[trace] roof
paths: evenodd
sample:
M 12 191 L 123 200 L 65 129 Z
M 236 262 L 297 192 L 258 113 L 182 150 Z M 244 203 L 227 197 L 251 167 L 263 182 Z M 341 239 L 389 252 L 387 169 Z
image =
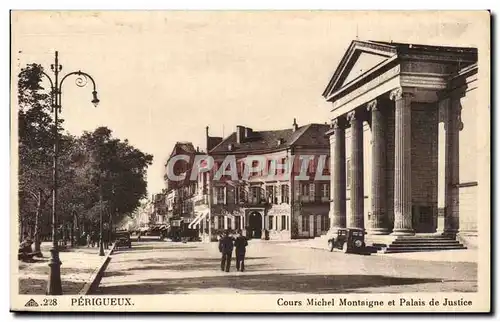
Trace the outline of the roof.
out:
M 477 61 L 477 48 L 463 47 L 438 46 L 380 41 L 367 41 L 353 40 L 350 44 L 332 76 L 322 95 L 326 98 L 331 94 L 343 87 L 345 84 L 350 82 L 347 78 L 360 57 L 360 55 L 367 54 L 373 57 L 378 57 L 378 60 L 371 66 L 364 66 L 362 74 L 356 75 L 357 79 L 378 68 L 391 60 L 401 57 L 413 57 L 410 59 L 422 59 L 426 57 L 434 59 L 439 56 L 441 60 L 452 62 L 462 61 L 463 65 L 472 64 Z
M 248 153 L 253 152 L 268 152 L 282 150 L 294 146 L 329 146 L 329 140 L 324 134 L 328 131 L 329 126 L 325 124 L 309 124 L 299 127 L 295 132 L 292 128 L 279 130 L 259 131 L 254 131 L 251 137 L 246 139 L 241 143 L 237 143 L 236 132 L 232 133 L 210 151 L 210 154 Z M 283 139 L 283 143 L 279 144 L 278 139 Z M 234 150 L 229 150 L 229 145 L 233 146 Z
M 185 152 L 190 153 L 196 153 L 196 151 L 192 143 L 190 142 L 177 142 L 176 144 L 176 148 Z

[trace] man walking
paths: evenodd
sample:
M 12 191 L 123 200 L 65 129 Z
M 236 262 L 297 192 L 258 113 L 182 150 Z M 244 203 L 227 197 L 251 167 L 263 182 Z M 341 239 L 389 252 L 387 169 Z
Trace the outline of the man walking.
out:
M 219 241 L 219 251 L 220 251 L 222 255 L 221 262 L 221 270 L 224 271 L 229 272 L 230 268 L 232 254 L 233 248 L 233 239 L 229 236 L 229 232 L 225 231 L 223 236 Z
M 234 246 L 235 244 L 236 262 L 236 266 L 237 270 L 243 272 L 244 270 L 244 258 L 245 260 L 246 247 L 248 244 L 246 237 L 242 235 L 241 229 L 239 232 L 238 230 L 238 236 L 235 241 Z

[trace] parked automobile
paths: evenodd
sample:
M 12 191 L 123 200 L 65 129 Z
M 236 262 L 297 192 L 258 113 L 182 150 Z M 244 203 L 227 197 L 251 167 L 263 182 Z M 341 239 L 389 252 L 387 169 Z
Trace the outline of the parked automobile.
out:
M 116 247 L 126 247 L 131 248 L 131 242 L 130 233 L 127 231 L 117 231 L 115 234 L 116 243 Z
M 363 253 L 367 250 L 365 250 L 364 229 L 342 228 L 337 230 L 337 236 L 332 238 L 328 240 L 328 243 L 330 251 L 337 249 L 341 250 L 345 253 Z

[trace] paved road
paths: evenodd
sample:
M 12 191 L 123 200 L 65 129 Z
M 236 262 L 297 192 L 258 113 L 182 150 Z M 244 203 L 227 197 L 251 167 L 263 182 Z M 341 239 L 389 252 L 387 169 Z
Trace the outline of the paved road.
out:
M 324 250 L 295 247 L 290 244 L 282 244 L 262 241 L 250 242 L 247 252 L 246 272 L 237 272 L 234 266 L 234 256 L 230 273 L 220 271 L 220 258 L 217 248 L 217 244 L 157 242 L 149 242 L 133 243 L 132 249 L 119 250 L 115 252 L 98 289 L 98 294 L 159 294 L 200 293 L 312 293 L 320 294 L 335 293 L 366 293 L 433 292 L 477 292 L 477 263 L 429 262 L 380 256 L 367 256 L 329 252 Z

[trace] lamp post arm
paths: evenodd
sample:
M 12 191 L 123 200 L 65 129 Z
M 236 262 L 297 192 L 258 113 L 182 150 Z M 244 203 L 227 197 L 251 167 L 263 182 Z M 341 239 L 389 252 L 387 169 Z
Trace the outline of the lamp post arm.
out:
M 79 87 L 84 87 L 88 84 L 87 78 L 88 80 L 89 78 L 92 83 L 93 87 L 94 100 L 98 101 L 96 95 L 97 91 L 96 90 L 96 84 L 93 78 L 87 73 L 80 71 L 75 71 L 67 74 L 62 78 L 60 82 L 58 87 L 59 91 L 58 96 L 59 94 L 59 101 L 58 99 L 59 106 L 62 106 L 61 101 L 62 101 L 61 96 L 62 98 L 62 87 L 64 82 L 66 78 L 72 75 L 75 75 L 80 76 L 75 80 L 75 84 Z

